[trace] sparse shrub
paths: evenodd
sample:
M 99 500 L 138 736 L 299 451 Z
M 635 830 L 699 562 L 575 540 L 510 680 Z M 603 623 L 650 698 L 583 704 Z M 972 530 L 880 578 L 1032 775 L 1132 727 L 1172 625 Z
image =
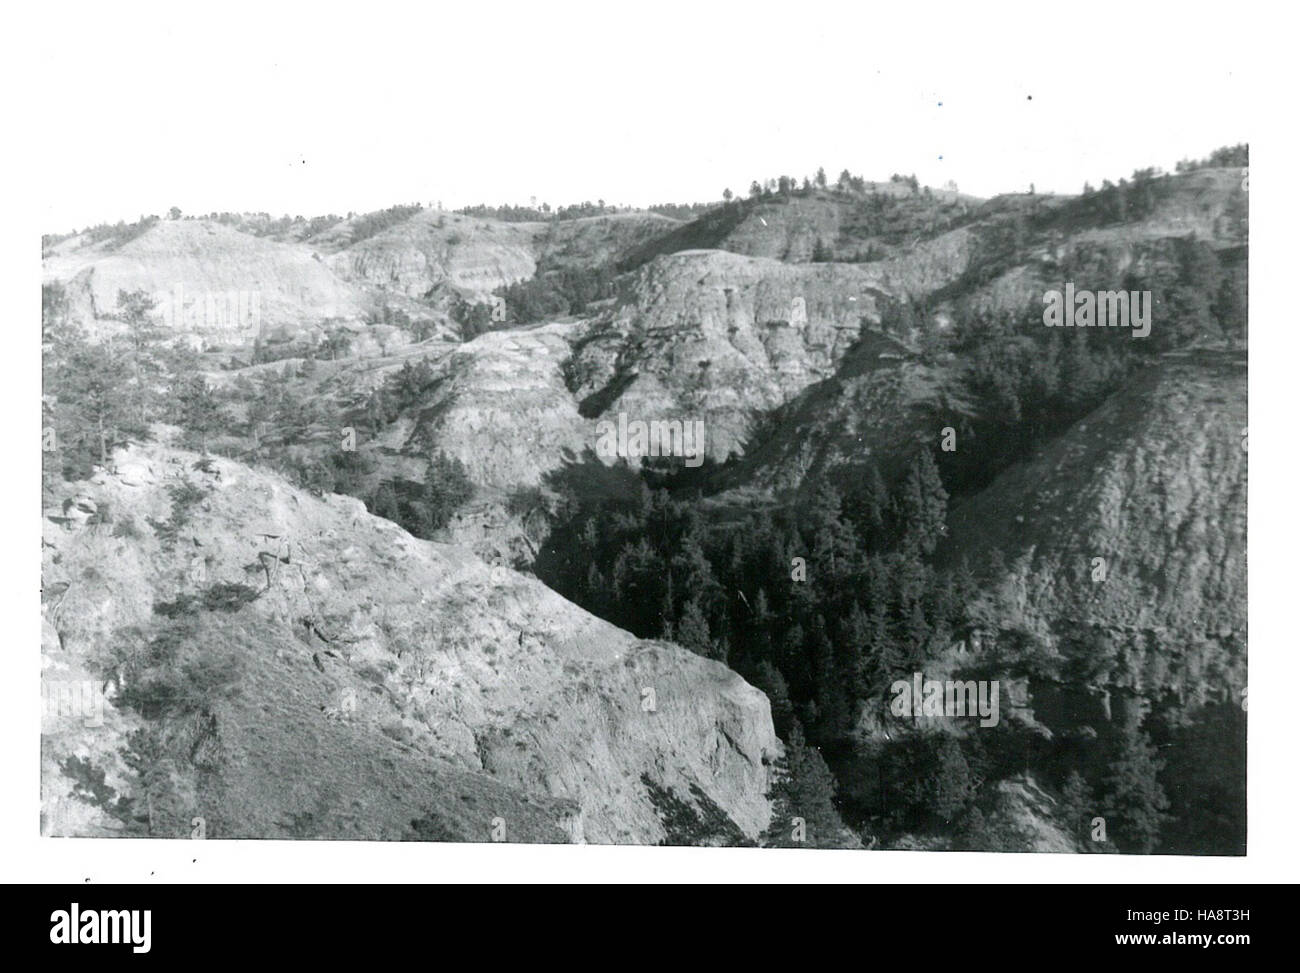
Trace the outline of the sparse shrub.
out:
M 79 800 L 98 808 L 112 817 L 129 822 L 132 801 L 127 797 L 118 795 L 116 789 L 106 783 L 106 774 L 103 768 L 96 767 L 90 760 L 72 754 L 60 763 L 60 771 L 74 782 L 73 796 Z
M 411 820 L 409 831 L 404 835 L 402 840 L 417 841 L 466 841 L 467 836 L 461 828 L 455 825 L 432 809 L 420 817 Z
M 174 545 L 181 529 L 190 523 L 193 508 L 207 496 L 206 490 L 186 480 L 178 485 L 173 485 L 168 488 L 172 503 L 169 520 L 161 522 L 149 517 L 147 522 L 152 526 L 160 540 L 167 548 Z
M 482 333 L 492 329 L 492 305 L 485 302 L 469 302 L 462 299 L 457 301 L 451 308 L 450 312 L 452 317 L 461 327 L 461 337 L 465 340 L 470 340 Z
M 231 698 L 238 694 L 243 672 L 243 661 L 235 649 L 225 650 L 207 646 L 201 651 L 187 643 L 170 661 L 153 665 L 128 682 L 119 697 L 122 704 L 135 710 L 146 719 L 157 720 L 172 716 L 210 712 L 219 701 Z
M 278 822 L 293 839 L 311 839 L 317 837 L 318 831 L 316 819 L 313 812 L 289 812 L 288 821 Z
M 243 583 L 223 582 L 211 586 L 203 593 L 202 606 L 206 611 L 216 611 L 235 612 L 258 597 L 257 590 Z
M 191 616 L 197 608 L 199 599 L 191 594 L 182 594 L 170 601 L 160 601 L 153 604 L 152 611 L 156 614 L 171 619 L 183 619 Z
M 143 535 L 134 519 L 131 515 L 127 514 L 118 519 L 115 523 L 112 532 L 112 536 L 122 538 L 133 540 L 137 540 L 143 537 Z
M 384 735 L 397 742 L 402 743 L 409 743 L 413 737 L 413 732 L 409 726 L 397 721 L 389 721 L 381 725 L 381 731 Z
M 212 585 L 199 594 L 182 594 L 170 601 L 155 602 L 153 612 L 164 617 L 174 619 L 191 617 L 198 610 L 214 612 L 236 612 L 259 597 L 259 592 L 253 587 L 237 582 L 220 582 Z

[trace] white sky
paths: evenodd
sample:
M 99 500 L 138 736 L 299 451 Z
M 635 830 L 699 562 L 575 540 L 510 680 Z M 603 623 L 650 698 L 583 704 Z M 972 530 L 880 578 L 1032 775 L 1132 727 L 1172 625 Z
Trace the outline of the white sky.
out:
M 187 213 L 248 210 L 307 215 L 371 210 L 400 202 L 573 202 L 587 199 L 629 204 L 716 199 L 725 186 L 743 194 L 752 179 L 846 168 L 874 179 L 900 170 L 936 187 L 951 179 L 975 195 L 1025 190 L 1077 192 L 1085 179 L 1095 183 L 1249 138 L 1242 109 L 1251 59 L 1243 47 L 1251 20 L 1224 7 L 1173 6 L 1153 14 L 1135 4 L 1086 4 L 1073 13 L 1040 3 L 1022 6 L 890 4 L 889 13 L 864 4 L 644 4 L 629 14 L 622 4 L 525 4 L 397 5 L 372 1 L 361 5 L 212 4 L 210 14 L 163 4 L 123 16 L 114 5 L 56 5 L 34 43 L 39 74 L 28 93 L 43 117 L 37 164 L 44 230 L 55 231 L 180 207 Z

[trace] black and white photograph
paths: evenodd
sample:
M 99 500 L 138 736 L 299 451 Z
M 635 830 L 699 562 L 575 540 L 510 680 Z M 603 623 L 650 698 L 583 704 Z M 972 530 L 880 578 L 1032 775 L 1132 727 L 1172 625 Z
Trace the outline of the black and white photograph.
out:
M 431 863 L 449 845 L 471 871 L 504 846 L 637 846 L 640 860 L 723 882 L 731 865 L 844 868 L 863 882 L 891 870 L 1033 868 L 1036 855 L 1114 882 L 1138 859 L 1172 859 L 1188 881 L 1241 881 L 1260 847 L 1248 818 L 1248 381 L 1255 58 L 1247 39 L 1277 29 L 1242 12 L 1179 5 L 882 9 L 865 5 L 387 4 L 341 7 L 270 3 L 253 6 L 79 5 L 43 13 L 22 84 L 34 131 L 9 149 L 32 158 L 34 230 L 15 247 L 40 285 L 39 380 L 33 278 L 9 324 L 33 349 L 13 364 L 32 414 L 40 381 L 40 633 L 8 645 L 25 674 L 13 693 L 40 716 L 5 728 L 40 796 L 17 820 L 39 854 L 129 856 L 142 882 L 157 862 L 232 855 L 327 862 L 341 849 Z M 1272 748 L 1259 773 L 1294 775 L 1293 739 L 1256 730 L 1249 743 Z M 30 593 L 34 544 L 24 532 L 14 586 Z M 78 943 L 76 903 L 49 939 Z M 1293 655 L 1285 631 L 1272 630 L 1261 652 Z M 587 852 L 545 852 L 561 873 Z M 34 497 L 10 512 L 33 533 Z

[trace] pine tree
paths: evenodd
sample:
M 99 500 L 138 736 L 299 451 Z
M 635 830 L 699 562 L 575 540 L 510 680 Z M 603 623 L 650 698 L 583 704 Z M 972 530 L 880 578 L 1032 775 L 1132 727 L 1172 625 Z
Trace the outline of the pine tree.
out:
M 155 346 L 163 335 L 153 316 L 157 302 L 144 291 L 139 289 L 131 291 L 118 290 L 116 315 L 126 326 L 126 349 L 124 357 L 132 377 L 128 393 L 133 417 L 140 426 L 144 426 L 150 421 L 153 401 L 152 380 L 160 371 L 160 365 L 153 352 Z
M 800 701 L 815 695 L 813 684 L 813 669 L 809 655 L 809 634 L 797 621 L 785 631 L 785 638 L 781 644 L 781 672 L 790 684 L 790 692 Z
M 698 601 L 693 597 L 686 602 L 682 615 L 675 626 L 675 641 L 699 655 L 708 656 L 712 650 L 709 626 Z
M 824 730 L 828 736 L 835 734 L 841 727 L 827 724 L 844 717 L 844 705 L 839 695 L 838 672 L 833 647 L 827 633 L 824 618 L 819 614 L 815 617 L 807 642 L 807 652 L 812 679 L 813 697 L 817 704 L 822 723 L 817 728 L 819 737 Z
M 978 806 L 971 806 L 962 817 L 961 823 L 953 843 L 953 850 L 973 852 L 997 850 L 995 841 L 985 816 Z
M 731 664 L 731 658 L 730 641 L 727 635 L 724 634 L 720 637 L 712 640 L 707 655 L 708 658 L 734 668 Z
M 180 413 L 181 423 L 187 434 L 187 438 L 197 445 L 202 453 L 206 454 L 210 437 L 220 429 L 225 418 L 224 411 L 213 390 L 201 375 L 191 375 L 180 382 L 176 392 Z
M 912 603 L 903 632 L 904 649 L 908 665 L 921 666 L 929 656 L 929 650 L 931 639 L 931 628 L 928 622 L 921 602 L 917 600 Z
M 743 621 L 740 626 L 742 651 L 741 664 L 754 669 L 765 662 L 772 663 L 774 658 L 771 634 L 772 616 L 769 610 L 765 591 L 760 587 L 751 601 L 750 607 L 743 615 Z
M 1062 818 L 1069 833 L 1085 847 L 1089 847 L 1088 836 L 1089 823 L 1096 810 L 1095 800 L 1092 791 L 1085 778 L 1076 770 L 1072 770 L 1061 790 L 1060 805 Z
M 773 724 L 778 736 L 784 737 L 790 728 L 793 717 L 793 707 L 789 697 L 788 685 L 779 671 L 769 662 L 765 660 L 759 663 L 756 669 L 754 680 L 755 685 L 767 695 L 771 706 Z
M 876 550 L 884 544 L 885 518 L 889 500 L 888 492 L 876 463 L 872 462 L 867 465 L 863 475 L 863 485 L 857 497 L 853 518 L 859 532 L 865 539 L 868 550 Z
M 852 699 L 863 699 L 869 697 L 872 680 L 869 665 L 872 632 L 869 618 L 858 601 L 854 600 L 850 611 L 842 626 L 841 655 L 847 685 Z
M 948 495 L 942 484 L 934 458 L 928 449 L 920 449 L 911 467 L 895 504 L 904 538 L 903 543 L 905 549 L 914 549 L 928 555 L 933 552 L 939 540 L 945 533 Z
M 372 497 L 369 506 L 371 513 L 377 516 L 395 522 L 400 522 L 400 509 L 397 497 L 390 481 L 383 481 L 378 487 Z
M 425 481 L 421 499 L 425 536 L 446 526 L 457 509 L 472 498 L 474 490 L 467 471 L 460 460 L 440 451 L 431 458 L 426 469 Z
M 670 574 L 663 577 L 651 577 L 643 579 L 647 590 L 655 590 L 656 585 L 660 593 L 658 619 L 661 625 L 660 638 L 669 641 L 674 641 L 678 617 L 674 593 L 674 583 Z M 648 563 L 652 569 L 657 560 L 657 555 L 650 553 Z M 625 606 L 624 611 L 634 611 L 640 607 L 635 605 Z
M 935 751 L 935 768 L 929 784 L 928 810 L 945 822 L 951 822 L 960 816 L 974 798 L 979 783 L 971 769 L 959 743 L 951 737 L 945 735 Z
M 1140 853 L 1150 853 L 1159 845 L 1161 829 L 1168 818 L 1165 812 L 1170 804 L 1157 779 L 1164 763 L 1157 759 L 1155 748 L 1136 720 L 1130 720 L 1119 728 L 1115 744 L 1115 753 L 1103 782 L 1106 794 L 1105 807 L 1109 833 L 1128 850 Z
M 603 617 L 607 611 L 609 593 L 606 581 L 595 562 L 589 563 L 580 603 L 589 611 L 598 616 Z
M 52 390 L 58 398 L 55 411 L 56 439 L 67 473 L 75 477 L 89 475 L 91 463 L 106 464 L 112 446 L 131 422 L 129 401 L 125 389 L 128 374 L 122 358 L 110 347 L 80 345 L 70 350 L 55 375 Z
M 803 818 L 806 824 L 807 844 L 816 847 L 837 847 L 842 845 L 844 826 L 833 804 L 836 787 L 834 779 L 817 749 L 806 743 L 802 727 L 797 719 L 792 721 L 786 748 L 787 762 L 789 770 L 789 805 L 791 815 Z
M 1230 271 L 1225 274 L 1216 294 L 1212 309 L 1224 334 L 1232 340 L 1243 341 L 1247 338 L 1248 308 L 1248 297 L 1247 274 L 1237 271 Z
M 794 682 L 797 686 L 804 676 L 805 671 L 803 654 L 804 650 L 805 633 L 802 626 L 796 622 L 785 631 L 782 641 L 778 662 L 778 667 L 786 677 L 788 681 Z
M 678 544 L 678 550 L 671 560 L 671 573 L 675 591 L 687 593 L 697 601 L 702 610 L 711 611 L 722 598 L 722 589 L 715 576 L 713 568 L 704 550 L 702 543 L 703 531 L 692 522 Z
M 862 663 L 865 682 L 864 691 L 873 697 L 883 692 L 888 685 L 905 675 L 906 658 L 890 629 L 888 583 L 884 559 L 873 559 L 867 566 L 867 602 L 865 612 L 867 620 L 867 633 Z
M 802 516 L 802 522 L 808 532 L 814 535 L 819 529 L 836 528 L 840 527 L 843 504 L 842 494 L 829 482 L 822 478 L 817 484 L 809 497 Z

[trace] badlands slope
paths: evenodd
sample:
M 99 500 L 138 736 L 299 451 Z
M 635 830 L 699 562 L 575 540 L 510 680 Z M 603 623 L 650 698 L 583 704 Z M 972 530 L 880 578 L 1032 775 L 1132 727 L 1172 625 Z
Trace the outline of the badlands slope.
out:
M 205 473 L 194 454 L 155 444 L 121 450 L 111 468 L 72 488 L 76 500 L 44 520 L 44 673 L 49 684 L 103 673 L 106 654 L 144 651 L 174 624 L 188 624 L 184 644 L 198 646 L 205 659 L 226 659 L 237 674 L 234 691 L 188 721 L 164 724 L 163 746 L 175 821 L 206 818 L 209 836 L 408 837 L 412 820 L 459 840 L 488 840 L 494 818 L 504 818 L 509 839 L 645 843 L 681 839 L 681 806 L 696 816 L 691 838 L 703 842 L 753 840 L 769 822 L 768 763 L 780 754 L 766 697 L 725 667 L 664 642 L 639 640 L 573 606 L 535 580 L 484 564 L 463 548 L 418 540 L 344 496 L 313 497 L 268 474 L 219 457 Z M 141 715 L 109 701 L 102 733 L 77 733 L 64 724 L 47 727 L 43 752 L 47 804 L 62 806 L 76 833 L 108 833 L 122 824 L 105 810 L 104 789 L 86 785 L 86 765 L 119 795 L 153 794 L 125 763 Z M 186 600 L 224 592 L 244 594 L 207 611 Z M 181 487 L 202 497 L 178 516 L 174 498 Z
M 1114 671 L 1105 676 L 1116 685 L 1148 692 L 1171 688 L 1187 698 L 1221 698 L 1244 685 L 1246 634 L 1246 365 L 1244 353 L 1199 350 L 1169 355 L 1028 460 L 1005 471 L 989 487 L 951 512 L 946 554 L 1002 552 L 1006 574 L 989 580 L 1003 587 L 1027 619 L 1060 636 L 1090 628 L 1109 632 L 1122 651 Z M 1105 559 L 1105 575 L 1099 575 L 1095 558 Z

